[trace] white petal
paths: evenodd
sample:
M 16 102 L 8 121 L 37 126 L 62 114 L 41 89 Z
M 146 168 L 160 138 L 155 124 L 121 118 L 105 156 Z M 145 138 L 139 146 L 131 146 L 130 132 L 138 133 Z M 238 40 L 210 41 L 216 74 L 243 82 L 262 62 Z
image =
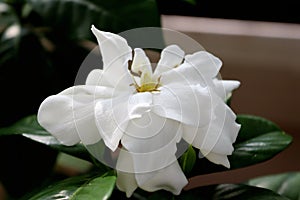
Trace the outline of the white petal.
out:
M 95 69 L 93 70 L 89 73 L 85 84 L 88 85 L 101 85 L 99 84 L 101 81 L 102 76 L 103 78 L 103 70 L 99 69 Z
M 138 186 L 136 182 L 135 175 L 133 173 L 129 173 L 118 171 L 117 172 L 117 179 L 116 184 L 117 186 L 120 191 L 126 192 L 126 197 L 129 198 L 137 188 Z
M 94 69 L 89 73 L 86 81 L 86 85 L 91 86 L 102 86 L 97 88 L 105 87 L 111 90 L 110 98 L 111 97 L 121 95 L 125 93 L 131 94 L 132 93 L 135 91 L 135 88 L 128 83 L 123 87 L 125 87 L 129 86 L 129 88 L 125 89 L 121 87 L 114 87 L 111 85 L 110 84 L 110 78 L 111 80 L 110 74 L 104 72 L 107 72 L 100 69 Z M 140 80 L 135 80 L 138 81 Z M 106 94 L 101 94 L 104 95 Z M 137 76 L 136 78 L 138 78 Z
M 208 153 L 204 152 L 203 154 L 206 154 L 206 158 L 210 161 L 216 164 L 219 164 L 224 166 L 228 168 L 230 168 L 230 163 L 228 159 L 227 155 L 214 153 L 212 152 Z
M 212 153 L 210 157 L 213 163 L 214 162 L 213 155 L 218 154 L 221 156 L 231 155 L 234 149 L 232 145 L 235 141 L 240 128 L 240 125 L 235 122 L 236 116 L 228 106 L 219 98 L 219 103 L 215 109 L 214 108 L 215 117 L 207 126 L 196 129 L 196 128 L 189 126 L 184 126 L 183 128 L 184 132 L 183 137 L 188 143 L 192 143 L 192 145 L 199 149 L 205 157 Z M 227 165 L 224 158 L 222 163 L 225 167 Z
M 162 85 L 169 85 L 167 86 L 176 85 L 194 85 L 199 84 L 203 87 L 209 87 L 211 92 L 216 92 L 224 101 L 230 96 L 231 92 L 235 89 L 240 85 L 240 81 L 228 80 L 220 80 L 214 77 L 218 72 L 222 64 L 220 60 L 207 52 L 202 52 L 198 52 L 192 55 L 187 55 L 185 62 L 178 67 L 168 71 L 162 74 L 160 81 Z
M 107 147 L 114 151 L 116 150 L 119 144 L 119 142 L 123 135 L 124 129 L 125 127 L 126 129 L 127 124 L 126 117 L 127 119 L 128 113 L 126 108 L 126 104 L 127 98 L 125 97 L 120 97 L 122 98 L 115 99 L 111 99 L 103 101 L 98 102 L 95 107 L 95 112 L 96 124 Z
M 131 53 L 132 49 L 128 46 L 127 41 L 119 35 L 108 32 L 101 31 L 96 28 L 92 25 L 91 29 L 93 33 L 96 37 L 100 48 L 101 53 L 103 57 L 104 67 L 109 67 L 116 59 L 120 59 L 120 61 L 127 61 L 133 58 Z
M 123 171 L 117 170 L 117 179 L 116 184 L 119 190 L 126 192 L 126 196 L 129 198 L 138 186 L 136 180 L 134 173 L 128 173 Z M 117 168 L 125 168 L 130 169 L 127 171 L 134 171 L 133 162 L 132 158 L 129 154 L 124 151 L 120 151 L 119 157 L 117 163 Z M 126 167 L 121 165 L 124 164 L 126 165 Z
M 110 97 L 110 91 L 107 90 L 107 88 L 90 86 L 75 86 L 65 90 L 57 95 L 54 95 L 47 98 L 41 105 L 38 112 L 38 120 L 41 125 L 48 131 L 52 134 L 61 142 L 66 145 L 73 145 L 77 143 L 81 140 L 87 144 L 99 141 L 101 137 L 99 133 L 95 124 L 94 114 L 93 116 L 94 102 L 99 98 L 105 98 Z
M 184 51 L 181 49 L 176 45 L 171 45 L 167 47 L 161 52 L 161 56 L 154 73 L 156 77 L 159 77 L 161 73 L 162 73 L 176 67 L 180 65 L 183 59 L 184 55 Z
M 188 182 L 179 165 L 177 161 L 174 162 L 174 163 L 160 170 L 152 172 L 145 174 L 135 174 L 139 187 L 147 191 L 152 192 L 163 189 L 164 190 L 171 192 L 176 195 L 180 194 L 182 189 Z M 144 182 L 140 183 L 139 183 L 140 178 Z M 146 182 L 145 180 L 145 176 L 147 177 Z
M 148 58 L 143 50 L 139 48 L 135 48 L 134 51 L 134 56 L 133 61 L 131 66 L 131 70 L 136 73 L 139 74 L 143 73 L 142 72 L 151 74 L 152 76 L 152 69 L 151 64 Z
M 118 152 L 111 152 L 111 150 L 107 148 L 104 142 L 104 140 L 100 140 L 97 142 L 94 141 L 92 144 L 85 144 L 85 147 L 91 155 L 95 158 L 100 162 L 105 165 L 110 167 L 115 168 L 116 156 L 117 158 Z
M 118 176 L 117 179 L 117 186 L 121 191 L 125 191 L 128 197 L 130 197 L 136 188 L 137 186 L 147 191 L 151 192 L 163 189 L 171 192 L 176 195 L 180 194 L 182 189 L 188 182 L 179 165 L 175 157 L 175 156 L 170 160 L 175 160 L 167 166 L 159 170 L 153 171 L 146 173 L 130 173 L 118 170 L 126 168 L 129 172 L 130 171 L 134 172 L 135 168 L 134 169 L 132 155 L 123 150 L 121 150 L 118 160 L 117 167 Z
M 120 36 L 112 33 L 100 31 L 93 26 L 92 26 L 91 30 L 96 37 L 98 42 L 102 57 L 104 66 L 103 67 L 104 73 L 106 73 L 106 77 L 109 77 L 110 84 L 114 87 L 118 87 L 127 89 L 132 81 L 131 77 L 128 71 L 128 61 L 132 59 L 132 54 L 131 49 L 128 45 L 126 40 Z
M 169 85 L 167 86 L 176 85 L 200 85 L 203 87 L 209 87 L 214 86 L 213 83 L 212 78 L 210 78 L 204 77 L 200 70 L 196 67 L 189 63 L 185 62 L 178 67 L 168 71 L 162 74 L 161 79 L 160 81 L 162 85 Z
M 185 62 L 197 68 L 202 76 L 204 77 L 211 78 L 216 77 L 222 65 L 222 61 L 218 58 L 211 54 L 205 51 L 201 51 L 194 53 L 195 54 L 185 56 Z
M 212 80 L 218 73 L 222 64 L 220 60 L 209 53 L 204 51 L 200 51 L 191 55 L 187 55 L 183 64 L 178 67 L 168 71 L 162 74 L 161 81 L 162 85 L 170 85 L 174 84 L 181 85 L 187 85 L 200 84 L 204 87 L 209 86 L 214 86 Z
M 43 127 L 49 132 L 55 136 L 62 144 L 70 146 L 80 142 L 80 139 L 75 126 L 73 118 L 72 101 L 69 97 L 57 95 L 53 95 L 55 96 L 51 96 L 44 100 L 40 106 L 38 113 L 38 121 L 42 127 Z
M 222 80 L 214 79 L 213 81 L 215 85 L 215 90 L 218 95 L 223 99 L 226 100 L 226 98 L 228 98 L 233 90 L 238 88 L 240 86 L 240 82 L 239 81 L 231 80 Z
M 163 118 L 155 114 L 150 112 L 143 115 L 141 118 L 137 119 L 131 120 L 122 139 L 122 144 L 129 152 L 134 161 L 134 168 L 136 173 L 144 173 L 149 172 L 163 168 L 174 162 L 176 159 L 175 154 L 177 150 L 176 143 L 181 139 L 182 133 L 182 128 L 179 122 L 172 120 Z M 119 170 L 127 171 L 127 169 L 121 169 Z M 145 116 L 149 114 L 149 117 Z M 150 118 L 152 120 L 147 120 Z
M 132 95 L 128 95 L 128 94 L 111 99 L 106 100 L 97 102 L 95 108 L 95 112 L 96 124 L 103 138 L 106 145 L 113 151 L 115 151 L 119 144 L 119 142 L 122 137 L 127 126 L 128 121 L 131 119 L 137 118 L 141 116 L 146 112 L 150 111 L 152 104 L 152 97 L 151 93 L 144 92 L 146 93 L 139 93 Z
M 212 152 L 220 154 L 229 155 L 232 153 L 233 149 L 232 143 L 234 142 L 238 133 L 239 129 L 239 125 L 235 123 L 230 113 L 228 110 L 226 114 L 219 115 L 221 116 L 216 115 L 216 118 L 208 125 L 202 128 L 199 128 L 193 142 L 192 143 L 193 145 L 201 150 L 206 153 Z M 206 156 L 205 153 L 204 156 Z
M 200 86 L 201 85 L 192 85 L 190 86 L 186 85 L 182 86 L 178 85 L 171 86 L 167 85 L 158 89 L 161 91 L 153 94 L 153 112 L 160 116 L 175 120 L 183 123 L 188 125 L 197 126 L 202 126 L 206 124 L 210 121 L 211 115 L 211 99 L 210 94 L 208 89 Z

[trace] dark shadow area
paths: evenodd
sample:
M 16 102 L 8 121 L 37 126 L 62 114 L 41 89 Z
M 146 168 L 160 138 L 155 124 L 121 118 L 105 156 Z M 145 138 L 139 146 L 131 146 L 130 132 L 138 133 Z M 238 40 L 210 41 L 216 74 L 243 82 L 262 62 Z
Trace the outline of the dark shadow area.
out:
M 260 1 L 256 0 L 252 1 L 221 1 L 201 0 L 197 0 L 197 3 L 194 5 L 186 2 L 182 0 L 157 0 L 158 7 L 161 14 L 170 15 L 175 15 L 194 16 L 214 18 L 235 19 L 247 20 L 260 21 L 281 22 L 290 23 L 300 23 L 300 19 L 299 10 L 300 2 L 291 0 L 285 1 Z

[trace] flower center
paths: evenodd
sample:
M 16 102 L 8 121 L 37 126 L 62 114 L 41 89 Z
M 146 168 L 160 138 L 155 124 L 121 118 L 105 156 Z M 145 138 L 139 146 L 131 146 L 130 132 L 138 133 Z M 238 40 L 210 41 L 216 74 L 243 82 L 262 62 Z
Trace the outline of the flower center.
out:
M 159 91 L 157 88 L 159 87 L 159 83 L 151 82 L 153 83 L 147 83 L 140 85 L 142 86 L 136 85 L 136 91 L 139 92 L 148 92 Z
M 137 92 L 151 92 L 160 91 L 157 89 L 161 86 L 160 81 L 160 77 L 156 79 L 153 78 L 150 74 L 146 73 L 142 73 L 140 79 L 140 84 L 137 84 L 133 76 L 134 83 L 131 85 L 134 85 Z
M 138 48 L 137 47 L 134 51 L 134 55 L 133 59 L 131 63 L 129 62 L 128 64 L 128 68 L 131 73 L 133 80 L 133 84 L 130 85 L 136 86 L 135 87 L 136 91 L 139 92 L 152 92 L 159 91 L 160 83 L 160 78 L 153 74 L 153 70 L 150 61 L 143 50 Z

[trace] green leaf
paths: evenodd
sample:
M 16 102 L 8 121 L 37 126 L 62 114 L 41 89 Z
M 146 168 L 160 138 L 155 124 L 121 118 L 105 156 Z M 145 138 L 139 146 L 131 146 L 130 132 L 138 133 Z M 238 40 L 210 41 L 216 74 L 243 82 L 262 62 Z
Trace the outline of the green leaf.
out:
M 269 189 L 279 194 L 292 200 L 299 200 L 300 198 L 300 172 L 289 172 L 291 173 L 287 173 L 272 175 L 265 176 L 256 178 L 248 181 L 249 186 L 250 185 L 259 187 Z
M 44 136 L 50 136 L 50 135 L 45 129 L 40 126 L 37 120 L 37 116 L 35 115 L 30 115 L 30 116 L 23 118 L 15 123 L 11 126 L 2 128 L 0 128 L 0 136 L 7 135 L 13 135 L 32 134 Z
M 232 169 L 240 168 L 262 162 L 270 159 L 282 151 L 291 143 L 292 137 L 288 135 L 281 131 L 276 131 L 278 132 L 273 132 L 264 134 L 234 145 L 234 152 L 229 158 Z
M 237 142 L 236 140 L 237 143 L 242 142 L 260 135 L 276 131 L 281 131 L 281 129 L 274 123 L 264 118 L 258 116 L 248 115 L 237 115 L 237 123 L 241 124 L 241 128 L 238 135 Z
M 193 145 L 190 145 L 184 154 L 181 156 L 179 161 L 182 169 L 185 174 L 189 174 L 192 170 L 195 164 L 197 156 L 196 157 L 196 153 L 192 146 Z
M 230 200 L 238 199 L 249 200 L 258 200 L 256 199 L 265 200 L 286 200 L 286 198 L 279 195 L 269 190 L 261 188 L 239 184 L 223 184 L 218 186 L 215 192 L 214 197 L 215 200 L 221 200 L 225 199 Z
M 73 39 L 94 39 L 90 30 L 91 25 L 93 24 L 100 29 L 116 33 L 130 29 L 139 27 L 160 26 L 160 19 L 155 0 L 133 0 L 125 1 L 113 0 L 107 1 L 85 0 L 27 0 L 29 4 L 31 4 L 32 9 L 42 17 L 46 24 L 59 32 L 60 35 L 64 34 Z
M 73 146 L 66 146 L 62 144 L 53 136 L 49 133 L 42 127 L 41 127 L 37 121 L 37 119 L 36 115 L 33 115 L 26 117 L 18 121 L 11 126 L 2 128 L 0 128 L 0 136 L 7 135 L 22 135 L 33 140 L 44 144 L 54 149 L 74 156 L 85 160 L 91 161 L 90 155 L 82 144 L 78 144 Z
M 108 199 L 111 195 L 115 185 L 116 176 L 112 175 L 104 175 L 100 176 L 90 175 L 85 175 L 83 176 L 79 176 L 70 178 L 49 186 L 43 190 L 27 199 L 31 200 L 64 199 L 72 200 L 79 199 L 86 199 L 93 200 L 104 199 Z
M 60 143 L 55 137 L 48 133 L 44 135 L 26 134 L 24 134 L 22 135 L 30 139 L 46 145 L 60 152 L 63 152 L 70 155 L 89 161 L 93 161 L 91 158 L 90 154 L 88 153 L 86 149 L 82 144 L 78 144 L 71 146 L 66 146 Z
M 267 160 L 272 158 L 290 145 L 292 141 L 292 137 L 286 134 L 274 123 L 268 120 L 261 117 L 249 115 L 237 115 L 237 123 L 241 124 L 241 128 L 236 141 L 234 145 L 234 152 L 229 158 L 231 166 L 231 169 L 235 169 L 259 163 Z
M 182 192 L 180 196 L 179 195 L 177 199 L 183 200 L 196 199 L 200 199 L 227 200 L 241 200 L 239 199 L 246 200 L 287 200 L 287 198 L 283 197 L 278 194 L 274 193 L 273 191 L 257 187 L 250 186 L 241 184 L 221 184 L 223 185 L 213 186 L 209 186 L 197 188 L 187 191 Z
M 42 127 L 41 127 L 37 121 L 37 115 L 32 115 L 24 118 L 20 120 L 11 126 L 9 127 L 0 128 L 0 136 L 5 135 L 22 135 L 30 139 L 48 146 L 53 149 L 76 157 L 90 162 L 94 164 L 98 169 L 100 171 L 104 173 L 105 172 L 110 169 L 110 168 L 105 165 L 94 158 L 81 143 L 71 146 L 66 146 L 61 143 L 52 135 L 48 132 Z

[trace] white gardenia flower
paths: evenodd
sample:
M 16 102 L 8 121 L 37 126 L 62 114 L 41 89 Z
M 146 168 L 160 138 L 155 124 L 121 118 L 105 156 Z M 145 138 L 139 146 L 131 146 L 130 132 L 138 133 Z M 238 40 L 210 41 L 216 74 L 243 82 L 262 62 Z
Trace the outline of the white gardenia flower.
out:
M 38 116 L 39 123 L 62 143 L 66 145 L 73 145 L 81 142 L 87 146 L 95 144 L 102 140 L 111 151 L 121 148 L 117 161 L 116 168 L 118 173 L 117 186 L 120 190 L 125 191 L 128 197 L 139 187 L 147 191 L 154 191 L 163 189 L 178 195 L 188 182 L 179 165 L 175 154 L 178 150 L 177 145 L 182 139 L 200 150 L 200 156 L 204 156 L 213 163 L 219 164 L 230 167 L 227 156 L 233 152 L 232 144 L 236 139 L 240 126 L 235 122 L 236 116 L 230 108 L 226 105 L 225 100 L 239 85 L 239 81 L 224 81 L 216 78 L 222 64 L 220 60 L 206 51 L 200 51 L 188 56 L 176 45 L 167 46 L 162 52 L 160 59 L 155 70 L 153 71 L 149 60 L 142 49 L 136 48 L 133 53 L 125 39 L 112 33 L 99 31 L 92 25 L 92 31 L 97 38 L 104 65 L 103 70 L 97 69 L 91 71 L 87 78 L 85 85 L 75 86 L 69 88 L 56 95 L 51 96 L 44 100 L 39 109 Z

